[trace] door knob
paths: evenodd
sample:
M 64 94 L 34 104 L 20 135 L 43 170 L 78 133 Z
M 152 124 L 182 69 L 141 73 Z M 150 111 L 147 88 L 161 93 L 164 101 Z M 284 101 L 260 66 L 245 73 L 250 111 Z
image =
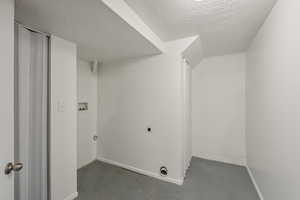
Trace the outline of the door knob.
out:
M 20 171 L 23 167 L 23 164 L 22 163 L 18 163 L 12 164 L 14 163 L 8 163 L 5 168 L 5 174 L 7 175 L 11 173 L 12 171 L 16 172 Z

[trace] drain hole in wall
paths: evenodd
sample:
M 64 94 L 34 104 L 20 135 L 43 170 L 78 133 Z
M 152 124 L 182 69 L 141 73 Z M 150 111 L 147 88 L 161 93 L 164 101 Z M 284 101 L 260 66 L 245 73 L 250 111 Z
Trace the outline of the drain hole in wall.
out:
M 163 176 L 167 176 L 168 175 L 168 171 L 166 167 L 164 167 L 164 166 L 160 168 L 160 175 Z
M 93 137 L 93 141 L 97 141 L 98 137 L 99 136 L 95 135 Z

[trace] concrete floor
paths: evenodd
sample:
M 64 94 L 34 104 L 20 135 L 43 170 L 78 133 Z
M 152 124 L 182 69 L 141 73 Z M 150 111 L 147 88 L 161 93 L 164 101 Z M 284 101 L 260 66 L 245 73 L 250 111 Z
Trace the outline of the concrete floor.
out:
M 192 162 L 185 181 L 182 186 L 169 183 L 145 176 L 117 167 L 97 161 L 83 168 L 78 171 L 78 189 L 79 195 L 78 200 L 259 200 L 258 196 L 247 172 L 246 168 L 197 158 L 193 158 Z

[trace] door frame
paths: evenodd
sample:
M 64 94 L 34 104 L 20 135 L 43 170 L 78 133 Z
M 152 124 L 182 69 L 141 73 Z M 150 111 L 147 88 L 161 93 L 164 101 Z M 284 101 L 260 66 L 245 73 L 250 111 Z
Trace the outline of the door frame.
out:
M 14 0 L 0 0 L 0 26 L 3 28 L 0 33 L 0 58 L 1 62 L 0 73 L 0 80 L 1 82 L 0 87 L 1 95 L 0 102 L 2 106 L 0 116 L 1 129 L 0 152 L 0 186 L 1 190 L 0 195 L 0 199 L 10 200 L 14 200 L 14 174 L 5 175 L 4 170 L 8 163 L 13 162 L 14 158 Z

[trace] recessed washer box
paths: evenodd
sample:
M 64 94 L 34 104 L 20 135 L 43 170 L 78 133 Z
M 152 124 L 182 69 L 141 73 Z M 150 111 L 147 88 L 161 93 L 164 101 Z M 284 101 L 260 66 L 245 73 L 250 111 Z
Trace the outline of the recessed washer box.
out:
M 78 103 L 78 111 L 87 111 L 88 109 L 88 103 L 84 102 L 80 102 L 82 103 Z

